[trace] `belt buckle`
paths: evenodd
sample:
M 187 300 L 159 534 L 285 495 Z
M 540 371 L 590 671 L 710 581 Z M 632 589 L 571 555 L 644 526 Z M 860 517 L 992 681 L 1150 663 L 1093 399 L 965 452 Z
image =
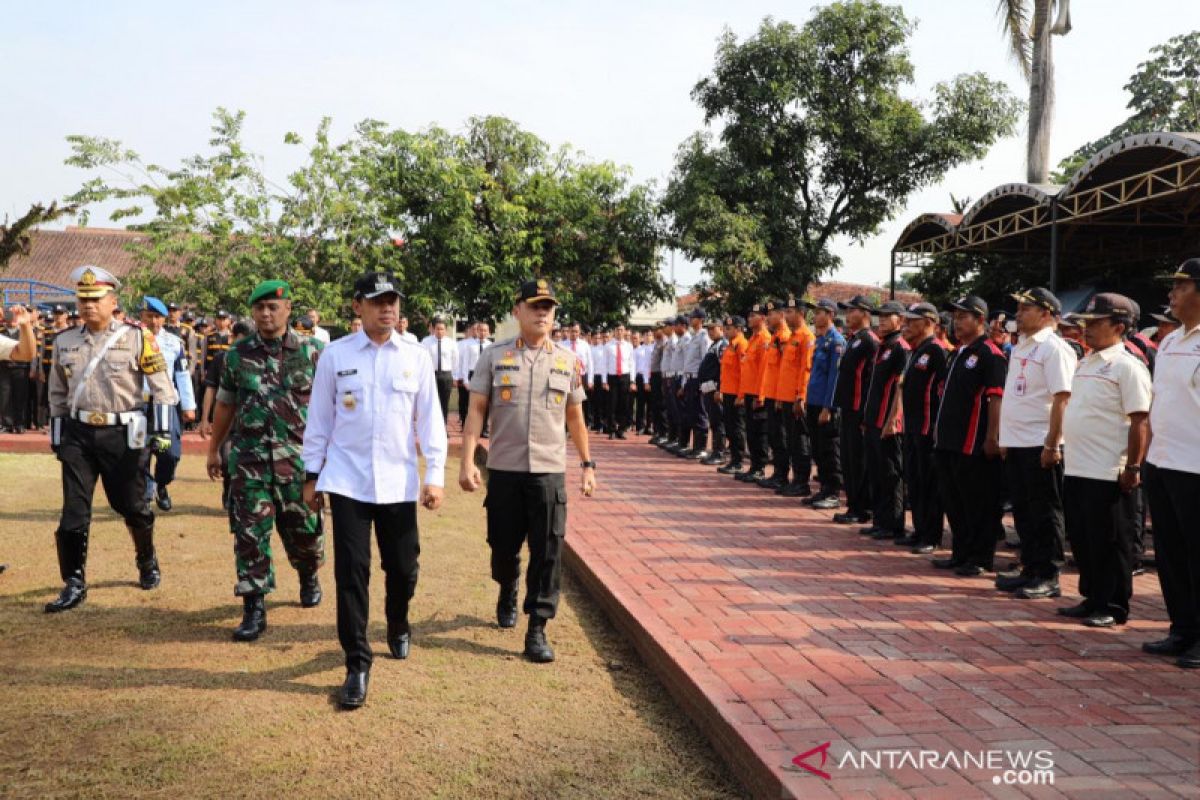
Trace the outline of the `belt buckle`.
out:
M 87 423 L 93 426 L 102 426 L 107 424 L 107 415 L 99 412 L 92 412 L 88 414 Z

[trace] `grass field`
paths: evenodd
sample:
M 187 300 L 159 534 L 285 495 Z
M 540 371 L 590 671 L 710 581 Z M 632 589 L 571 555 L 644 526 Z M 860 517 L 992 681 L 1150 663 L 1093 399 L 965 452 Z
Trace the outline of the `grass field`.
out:
M 234 597 L 232 544 L 216 486 L 203 477 L 202 459 L 186 456 L 172 491 L 176 510 L 159 516 L 158 544 L 164 584 L 152 593 L 136 589 L 132 546 L 122 524 L 99 495 L 88 564 L 89 596 L 84 606 L 59 616 L 41 613 L 60 585 L 52 543 L 61 499 L 57 465 L 51 456 L 0 456 L 0 561 L 9 564 L 0 586 L 0 797 L 317 797 L 521 797 L 638 797 L 697 798 L 738 796 L 738 789 L 706 743 L 568 574 L 559 617 L 547 628 L 559 661 L 535 666 L 520 658 L 523 627 L 505 632 L 496 627 L 480 499 L 450 487 L 441 512 L 421 512 L 422 574 L 412 609 L 414 645 L 407 663 L 388 659 L 384 642 L 382 575 L 375 571 L 371 631 L 376 656 L 367 706 L 353 713 L 338 711 L 333 699 L 345 671 L 336 638 L 331 558 L 322 574 L 327 599 L 316 609 L 299 608 L 295 572 L 280 558 L 278 590 L 268 598 L 268 631 L 256 644 L 234 644 L 229 634 L 240 618 L 240 602 Z

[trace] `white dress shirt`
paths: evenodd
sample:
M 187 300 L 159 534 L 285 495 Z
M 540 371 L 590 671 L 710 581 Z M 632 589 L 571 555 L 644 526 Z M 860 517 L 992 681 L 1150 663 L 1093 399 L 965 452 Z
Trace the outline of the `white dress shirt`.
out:
M 629 376 L 633 375 L 635 367 L 633 350 L 631 344 L 627 341 L 622 340 L 618 341 L 613 340 L 604 349 L 605 364 L 603 375 L 616 375 L 621 374 Z M 621 352 L 621 367 L 619 373 L 617 367 L 617 351 L 619 347 Z
M 474 371 L 482 350 L 490 346 L 491 341 L 487 339 L 481 340 L 475 337 L 468 337 L 459 342 L 459 374 L 456 379 L 466 382 Z
M 1129 414 L 1149 412 L 1151 404 L 1151 378 L 1147 367 L 1126 351 L 1122 341 L 1112 347 L 1090 353 L 1080 363 L 1075 375 L 1071 399 L 1066 408 L 1063 423 L 1064 447 L 1064 472 L 1066 476 L 1116 482 L 1127 461 L 1128 434 L 1130 426 Z
M 1200 475 L 1200 351 L 1200 324 L 1187 331 L 1182 327 L 1171 333 L 1160 343 L 1156 361 L 1153 385 L 1154 396 L 1150 414 L 1151 427 L 1153 435 L 1146 460 L 1157 467 Z
M 1055 394 L 1072 391 L 1072 383 L 1078 361 L 1073 349 L 1050 327 L 1046 327 L 1031 336 L 1023 336 L 1010 353 L 999 428 L 999 446 L 1006 448 L 1040 448 L 1045 446 L 1049 430 L 1052 404 Z
M 329 344 L 331 340 L 331 336 L 327 329 L 319 326 L 315 326 L 311 334 L 315 338 L 321 341 L 325 344 Z
M 560 343 L 561 345 L 574 352 L 581 367 L 581 373 L 584 377 L 590 386 L 593 367 L 592 363 L 593 359 L 593 353 L 590 345 L 582 339 L 573 340 L 569 338 Z
M 408 331 L 398 334 L 403 341 L 408 342 L 414 344 L 419 344 L 419 341 L 415 335 Z
M 439 350 L 438 344 L 439 340 L 435 335 L 429 334 L 421 342 L 422 346 L 426 348 L 430 355 L 435 372 L 449 371 L 457 378 L 456 369 L 458 350 L 457 342 L 447 336 L 440 339 L 441 345 Z M 441 360 L 439 364 L 439 351 Z
M 425 484 L 443 487 L 448 443 L 430 358 L 422 347 L 406 342 L 395 331 L 384 345 L 375 344 L 363 331 L 342 338 L 326 347 L 318 360 L 304 437 L 303 458 L 307 472 L 319 473 L 316 489 L 379 505 L 417 501 L 420 487 L 419 468 L 413 420 L 426 463 Z
M 647 385 L 650 381 L 651 356 L 653 349 L 653 344 L 641 344 L 634 350 L 635 370 L 636 374 L 642 376 L 643 380 Z
M 0 335 L 0 361 L 8 360 L 11 354 L 19 344 L 19 340 L 13 339 L 6 336 Z

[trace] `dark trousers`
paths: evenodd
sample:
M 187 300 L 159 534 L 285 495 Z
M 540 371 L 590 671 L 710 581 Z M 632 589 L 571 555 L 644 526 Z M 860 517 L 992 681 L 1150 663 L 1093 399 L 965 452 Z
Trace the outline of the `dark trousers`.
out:
M 824 424 L 820 424 L 821 407 L 810 405 L 806 408 L 807 425 L 811 440 L 811 452 L 817 468 L 817 477 L 823 494 L 836 496 L 842 489 L 843 485 L 840 444 L 840 422 L 838 409 L 830 409 L 830 421 Z
M 705 412 L 711 432 L 711 440 L 709 447 L 714 454 L 723 450 L 726 440 L 726 430 L 722 404 L 716 400 L 717 392 L 713 391 L 704 394 L 704 402 Z
M 0 363 L 0 425 L 10 428 L 26 428 L 30 426 L 28 415 L 29 391 L 31 382 L 29 376 L 30 364 L 18 362 Z
M 608 389 L 608 402 L 606 430 L 610 433 L 622 433 L 630 427 L 630 411 L 632 398 L 630 390 L 631 382 L 631 375 L 607 375 Z
M 336 585 L 338 638 L 344 651 L 348 670 L 368 670 L 374 657 L 368 639 L 369 586 L 371 567 L 371 529 L 373 523 L 385 580 L 385 614 L 389 623 L 401 624 L 407 621 L 408 606 L 417 585 L 420 549 L 417 521 L 416 503 L 372 504 L 336 494 L 329 494 L 334 538 L 334 572 Z
M 785 426 L 785 417 L 790 414 L 790 405 L 773 399 L 765 399 L 767 437 L 771 450 L 770 460 L 773 467 L 772 477 L 776 477 L 786 481 L 788 477 L 790 467 Z
M 1010 448 L 1006 452 L 1005 463 L 1007 493 L 1013 507 L 1013 519 L 1020 542 L 1022 567 L 1039 579 L 1056 577 L 1064 560 L 1063 542 L 1064 538 L 1063 469 L 1061 463 L 1049 469 L 1043 469 L 1040 462 L 1042 447 Z
M 679 413 L 680 401 L 678 394 L 679 383 L 681 379 L 678 377 L 664 378 L 664 390 L 665 412 L 667 423 L 667 434 L 672 441 L 678 441 L 680 429 L 680 417 Z
M 42 370 L 42 379 L 36 382 L 37 404 L 37 412 L 35 424 L 41 427 L 46 427 L 49 423 L 49 370 Z
M 90 527 L 94 491 L 97 480 L 101 481 L 109 504 L 116 513 L 122 516 L 130 528 L 143 529 L 153 526 L 155 517 L 144 499 L 144 478 L 141 468 L 142 449 L 129 449 L 124 426 L 93 427 L 77 421 L 66 420 L 57 457 L 61 464 L 63 504 L 59 525 L 60 532 L 86 532 Z
M 1116 480 L 1106 481 L 1069 476 L 1064 479 L 1062 497 L 1065 507 L 1066 532 L 1079 574 L 1079 591 L 1090 611 L 1110 613 L 1119 621 L 1127 620 L 1133 589 L 1132 574 L 1134 559 L 1132 532 L 1122 521 L 1131 506 L 1135 506 L 1133 495 L 1122 492 Z M 1013 485 L 1013 498 L 1015 502 L 1019 490 Z
M 916 434 L 904 434 L 903 439 L 903 464 L 906 487 L 910 504 L 915 535 L 921 544 L 940 547 L 943 536 L 944 518 L 942 502 L 938 487 L 938 478 L 936 472 L 932 437 Z
M 744 404 L 738 406 L 736 394 L 723 394 L 723 422 L 731 464 L 741 464 L 745 456 L 746 444 L 746 417 Z
M 466 380 L 461 385 L 457 387 L 458 411 L 460 426 L 465 428 L 465 423 L 469 410 L 469 396 L 470 392 Z
M 865 444 L 861 412 L 843 411 L 841 415 L 840 440 L 842 468 L 847 499 L 848 513 L 863 515 L 872 508 L 871 491 L 867 479 Z
M 950 523 L 952 536 L 951 557 L 962 564 L 971 564 L 990 570 L 993 566 L 998 530 L 1002 529 L 1002 499 L 999 487 L 1003 466 L 1001 461 L 987 458 L 983 455 L 968 455 L 953 451 L 935 451 L 939 490 L 946 513 Z
M 747 423 L 747 445 L 750 458 L 750 465 L 752 470 L 761 470 L 767 466 L 769 458 L 769 447 L 767 429 L 767 410 L 765 405 L 756 408 L 756 396 L 748 394 L 744 400 L 744 405 Z
M 1157 570 L 1170 623 L 1170 632 L 1188 641 L 1200 640 L 1200 538 L 1197 533 L 1200 517 L 1200 474 L 1160 468 L 1146 463 L 1144 480 L 1153 522 L 1153 537 Z
M 665 435 L 667 429 L 665 409 L 664 380 L 661 372 L 651 372 L 649 409 L 650 417 L 647 423 L 656 436 Z
M 593 411 L 592 426 L 594 430 L 607 430 L 607 418 L 610 413 L 609 402 L 610 404 L 609 392 L 603 388 L 602 383 L 607 377 L 597 375 L 593 387 L 593 395 L 592 399 Z
M 560 594 L 562 549 L 566 531 L 566 502 L 565 475 L 561 473 L 536 473 L 490 470 L 485 505 L 487 513 L 487 541 L 491 549 L 491 572 L 493 580 L 502 586 L 511 586 L 520 579 L 520 557 L 522 546 L 528 540 L 530 559 L 526 577 L 526 593 L 523 605 L 524 613 L 545 620 L 555 617 Z
M 448 420 L 448 414 L 450 397 L 453 389 L 453 378 L 451 372 L 447 371 L 435 372 L 435 383 L 438 395 L 444 422 Z
M 811 477 L 812 467 L 811 444 L 807 419 L 805 413 L 797 416 L 793 405 L 785 405 L 783 415 L 787 449 L 792 471 L 792 481 L 807 484 Z
M 694 446 L 698 449 L 704 446 L 708 435 L 709 423 L 702 396 L 699 378 L 695 377 L 687 377 L 684 384 L 684 394 L 681 411 L 681 425 L 680 440 L 686 443 L 686 437 L 692 435 Z
M 901 456 L 902 436 L 898 434 L 888 437 L 882 437 L 882 429 L 869 425 L 864 432 L 865 456 L 868 480 L 872 488 L 872 507 L 874 526 L 896 533 L 902 533 L 904 529 L 904 486 L 902 478 L 902 461 Z
M 635 409 L 633 426 L 635 431 L 640 432 L 646 429 L 649 423 L 650 416 L 649 403 L 651 396 L 648 383 L 643 375 L 639 374 L 635 376 L 635 388 L 634 403 Z
M 158 489 L 164 488 L 173 482 L 182 454 L 182 432 L 179 406 L 171 409 L 169 434 L 171 441 L 171 446 L 167 452 L 158 454 L 154 453 L 148 448 L 143 450 L 143 468 L 145 483 L 144 495 L 149 501 Z M 147 409 L 147 416 L 153 415 L 153 407 Z M 150 464 L 153 459 L 154 465 L 152 470 Z

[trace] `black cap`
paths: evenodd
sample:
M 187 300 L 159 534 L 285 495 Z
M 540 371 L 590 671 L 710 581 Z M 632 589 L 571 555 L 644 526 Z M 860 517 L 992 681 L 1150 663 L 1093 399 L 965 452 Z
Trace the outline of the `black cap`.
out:
M 52 308 L 51 311 L 52 314 L 59 314 L 66 313 L 67 310 L 64 306 L 55 304 Z
M 311 318 L 306 315 L 300 315 L 297 319 L 296 325 L 300 328 L 306 330 L 313 330 L 314 326 Z
M 907 309 L 902 302 L 894 301 L 888 301 L 873 309 L 872 312 L 877 315 L 904 315 Z
M 520 287 L 518 300 L 522 302 L 541 301 L 549 301 L 555 305 L 559 304 L 555 296 L 553 287 L 549 281 L 545 279 L 540 278 L 523 282 Z
M 980 297 L 971 295 L 967 295 L 956 299 L 947 304 L 948 310 L 955 311 L 964 311 L 976 314 L 982 317 L 987 317 L 988 311 L 987 303 Z
M 180 309 L 179 305 L 174 302 L 168 302 L 166 305 L 168 311 L 175 311 Z
M 766 311 L 779 311 L 786 307 L 786 301 L 779 298 L 773 298 L 766 301 L 765 306 Z
M 689 315 L 689 319 L 699 319 L 703 320 L 706 318 L 706 314 L 702 308 L 698 307 L 692 310 Z
M 1200 258 L 1194 258 L 1186 259 L 1173 273 L 1163 276 L 1167 280 L 1190 280 L 1200 282 Z
M 1168 306 L 1163 308 L 1162 312 L 1149 315 L 1150 317 L 1161 323 L 1166 323 L 1180 325 L 1180 321 L 1173 314 Z
M 746 326 L 746 321 L 741 315 L 733 315 L 728 319 L 726 324 L 735 327 L 742 328 Z
M 69 311 L 68 318 L 71 319 L 78 319 L 80 316 L 79 312 L 77 308 L 74 308 Z
M 989 321 L 1003 323 L 1007 322 L 1008 318 L 1008 312 L 1001 310 L 993 311 L 989 316 Z
M 1050 311 L 1056 315 L 1061 314 L 1062 308 L 1061 301 L 1050 291 L 1042 287 L 1034 287 L 1010 295 L 1019 303 L 1038 306 Z
M 673 321 L 673 325 L 687 325 L 687 318 L 682 315 L 677 315 Z
M 231 316 L 228 311 L 221 309 L 216 312 L 215 317 L 218 318 L 228 318 Z
M 835 315 L 838 309 L 838 302 L 828 298 L 823 298 L 815 302 L 809 301 L 805 301 L 805 306 L 811 309 L 824 309 Z
M 947 311 L 943 311 L 938 314 L 938 320 L 941 325 L 948 330 L 952 327 L 953 321 L 952 314 Z
M 849 300 L 844 302 L 838 302 L 838 307 L 844 310 L 856 309 L 869 312 L 873 312 L 874 308 L 869 299 L 864 295 L 856 295 Z
M 793 295 L 789 295 L 783 302 L 783 308 L 788 309 L 799 309 L 807 307 L 807 305 L 802 298 L 797 298 Z
M 354 284 L 354 299 L 370 299 L 389 294 L 394 294 L 403 299 L 403 294 L 400 290 L 400 282 L 392 272 L 368 272 L 359 277 Z
M 1098 293 L 1090 299 L 1084 311 L 1069 316 L 1078 320 L 1093 320 L 1107 318 L 1129 323 L 1136 321 L 1138 310 L 1135 303 L 1126 296 L 1115 293 Z
M 930 303 L 921 302 L 912 304 L 903 312 L 903 316 L 908 319 L 926 319 L 934 322 L 938 322 L 940 318 L 937 309 Z
M 766 315 L 768 303 L 759 302 L 754 304 L 749 308 L 747 316 L 751 314 L 762 315 Z

